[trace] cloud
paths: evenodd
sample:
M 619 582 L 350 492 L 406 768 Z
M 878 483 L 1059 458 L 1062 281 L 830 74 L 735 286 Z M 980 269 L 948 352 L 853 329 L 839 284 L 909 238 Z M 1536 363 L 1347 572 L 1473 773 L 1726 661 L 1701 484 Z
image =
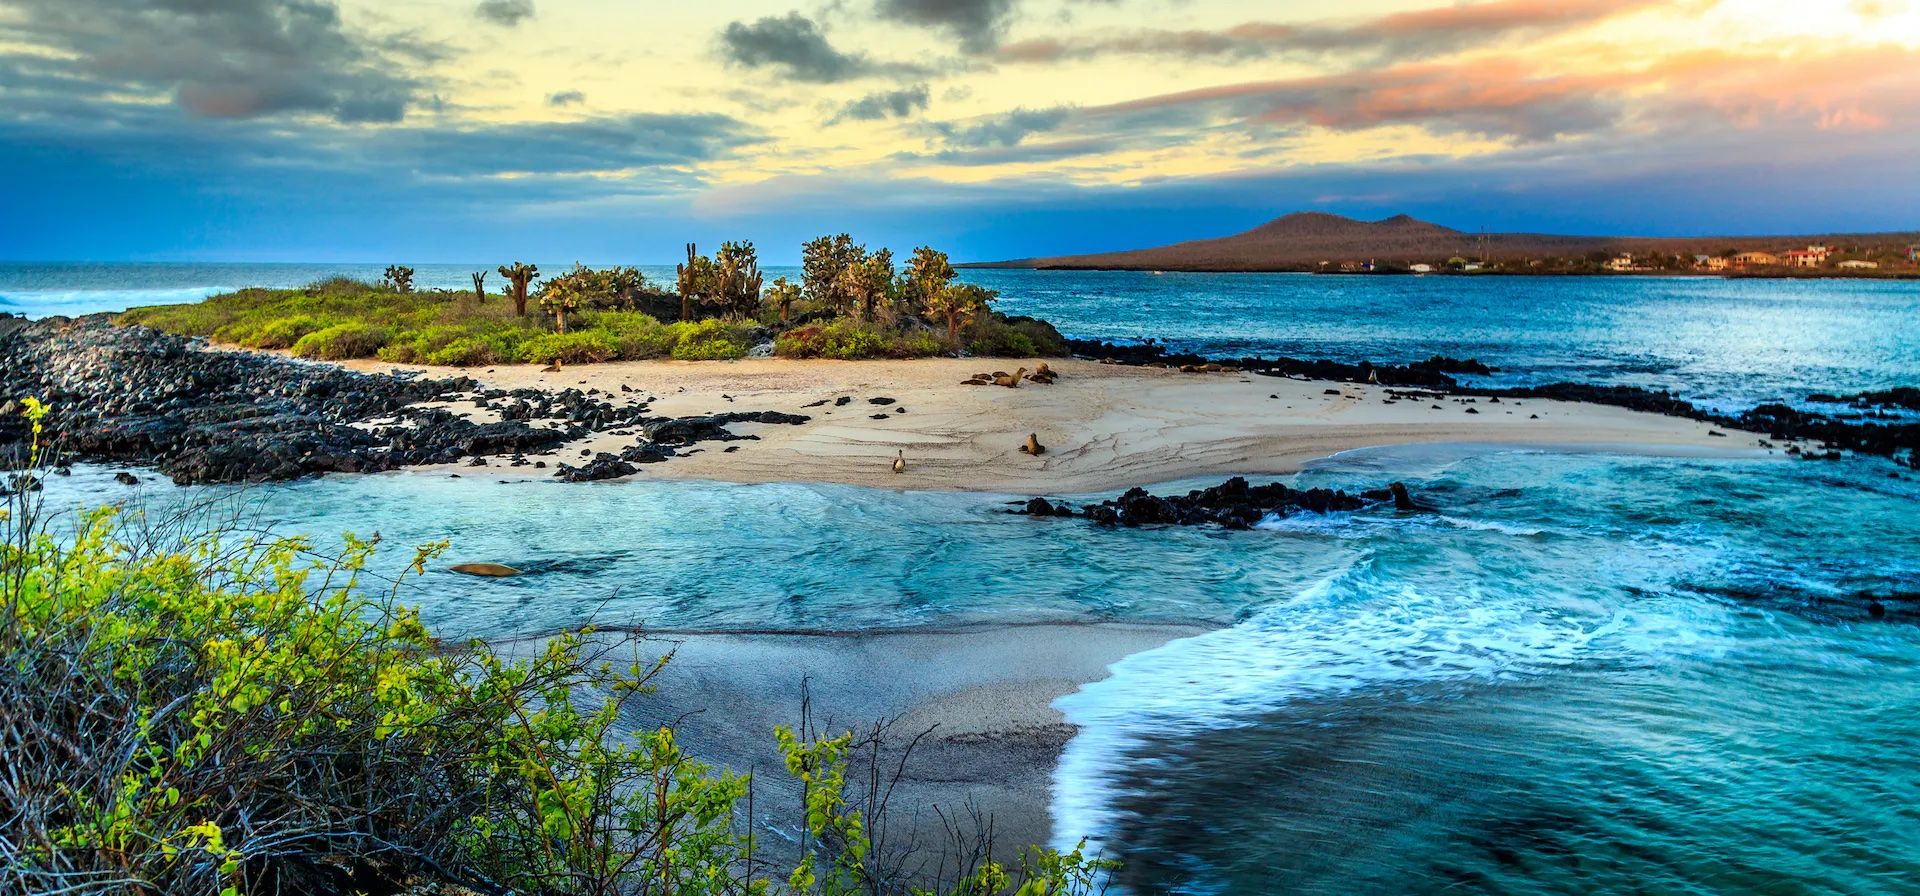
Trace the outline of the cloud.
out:
M 796 11 L 783 16 L 768 16 L 751 23 L 736 21 L 729 23 L 721 33 L 721 54 L 727 62 L 748 68 L 774 67 L 799 80 L 820 83 L 843 81 L 871 73 L 875 67 L 866 57 L 840 52 L 832 46 L 815 22 Z
M 532 0 L 481 0 L 474 11 L 481 19 L 505 27 L 515 27 L 525 20 L 532 17 L 535 12 Z
M 1032 109 L 1022 107 L 1008 112 L 964 122 L 937 122 L 930 125 L 930 129 L 952 147 L 968 148 L 1007 147 L 1016 145 L 1032 134 L 1056 130 L 1068 121 L 1072 110 L 1067 107 Z
M 214 119 L 245 119 L 287 114 L 326 115 L 344 123 L 399 122 L 416 100 L 422 84 L 410 71 L 413 65 L 435 55 L 437 48 L 401 37 L 371 38 L 348 31 L 331 0 L 161 0 L 131 5 L 112 0 L 12 0 L 26 14 L 13 24 L 18 36 L 58 55 L 35 54 L 30 65 L 61 77 L 86 80 L 114 90 L 165 93 L 192 116 Z
M 974 52 L 989 50 L 998 44 L 1005 30 L 1013 8 L 1013 0 L 877 0 L 876 13 L 883 19 L 902 24 L 944 31 L 959 40 L 963 50 Z
M 1254 58 L 1278 55 L 1314 56 L 1353 54 L 1402 60 L 1443 54 L 1510 38 L 1575 28 L 1656 5 L 1655 0 L 1489 0 L 1485 2 L 1405 11 L 1347 24 L 1250 22 L 1220 30 L 1143 29 L 1072 37 L 1039 37 L 1003 45 L 995 56 L 1002 62 L 1042 64 L 1107 55 L 1156 55 L 1192 58 Z
M 927 107 L 930 99 L 929 86 L 923 83 L 900 89 L 882 91 L 869 94 L 846 104 L 832 121 L 853 120 L 878 120 L 890 117 L 904 118 Z
M 765 136 L 733 117 L 714 114 L 635 114 L 570 122 L 537 122 L 449 127 L 412 127 L 387 129 L 371 134 L 353 153 L 371 163 L 383 158 L 406 160 L 419 171 L 434 178 L 506 175 L 615 173 L 634 169 L 696 165 L 730 155 L 734 150 L 763 141 Z
M 585 94 L 578 90 L 567 90 L 550 94 L 546 100 L 548 105 L 554 107 L 562 107 L 579 104 L 585 102 Z

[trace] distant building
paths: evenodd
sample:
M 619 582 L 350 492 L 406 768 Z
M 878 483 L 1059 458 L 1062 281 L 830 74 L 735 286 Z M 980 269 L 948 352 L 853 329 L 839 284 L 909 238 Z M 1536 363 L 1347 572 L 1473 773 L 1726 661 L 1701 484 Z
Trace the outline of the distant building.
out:
M 1908 246 L 1907 253 L 1907 260 L 1910 262 L 1920 262 L 1920 245 Z
M 1619 272 L 1634 270 L 1634 257 L 1629 253 L 1621 253 L 1602 264 L 1608 270 Z
M 1729 266 L 1729 260 L 1724 257 L 1712 255 L 1694 255 L 1693 260 L 1695 269 L 1710 271 L 1725 271 Z
M 1880 267 L 1877 262 L 1861 260 L 1846 260 L 1838 263 L 1838 267 L 1844 269 L 1876 269 Z
M 1823 266 L 1827 261 L 1831 253 L 1830 247 L 1816 244 L 1801 250 L 1792 250 L 1782 254 L 1781 261 L 1788 266 L 1800 268 L 1817 268 Z
M 1782 263 L 1779 256 L 1763 251 L 1750 251 L 1736 254 L 1731 260 L 1731 266 L 1742 268 L 1757 266 L 1776 266 Z
M 1471 272 L 1484 270 L 1484 265 L 1479 262 L 1467 262 L 1462 266 L 1462 270 Z
M 1434 269 L 1431 264 L 1423 263 L 1412 264 L 1410 268 L 1414 273 L 1431 273 Z

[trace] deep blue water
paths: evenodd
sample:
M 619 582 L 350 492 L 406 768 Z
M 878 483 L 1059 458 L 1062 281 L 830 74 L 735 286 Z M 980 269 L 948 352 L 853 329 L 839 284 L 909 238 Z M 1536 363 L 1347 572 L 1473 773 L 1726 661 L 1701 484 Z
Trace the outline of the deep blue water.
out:
M 1062 843 L 1087 835 L 1126 863 L 1119 882 L 1133 892 L 1313 894 L 1501 893 L 1904 894 L 1920 884 L 1920 483 L 1883 460 L 1682 459 L 1428 445 L 1345 453 L 1290 479 L 1297 484 L 1348 486 L 1402 479 L 1441 513 L 1415 516 L 1375 512 L 1273 521 L 1257 531 L 1121 530 L 1002 514 L 1004 495 L 910 493 L 825 485 L 662 482 L 574 485 L 395 475 L 341 477 L 239 490 L 148 484 L 130 494 L 154 511 L 215 495 L 238 503 L 256 523 L 328 539 L 347 529 L 402 545 L 451 538 L 454 558 L 509 562 L 535 571 L 523 579 L 479 580 L 433 571 L 404 595 L 446 636 L 533 634 L 588 621 L 678 629 L 839 630 L 1047 620 L 1142 620 L 1210 623 L 1212 631 L 1133 656 L 1057 706 L 1079 727 L 1055 776 L 1054 820 Z M 1920 378 L 1920 286 L 1891 284 L 1621 279 L 1328 278 L 981 271 L 1011 309 L 1050 317 L 1075 336 L 1163 335 L 1191 348 L 1385 360 L 1472 354 L 1528 377 L 1636 382 L 1736 405 L 1767 397 L 1912 384 Z M 156 300 L 154 293 L 100 293 L 96 274 L 72 273 L 60 292 L 20 290 L 21 269 L 0 268 L 0 295 L 41 313 Z M 49 483 L 56 500 L 76 504 L 128 499 L 107 469 L 84 468 Z M 114 281 L 190 295 L 227 266 Z M 259 284 L 300 283 L 340 269 L 290 266 Z M 467 268 L 421 269 L 426 285 L 460 286 Z M 1866 618 L 1866 596 L 1884 599 L 1889 619 Z
M 1501 369 L 1494 383 L 1572 381 L 1668 388 L 1722 410 L 1742 410 L 1767 400 L 1800 403 L 1811 392 L 1848 393 L 1912 383 L 1920 366 L 1920 282 L 1618 277 L 1397 277 L 966 270 L 962 277 L 1000 290 L 1002 310 L 1047 318 L 1069 336 L 1123 341 L 1157 337 L 1173 348 L 1203 353 L 1407 362 L 1438 354 L 1478 359 Z M 123 310 L 134 305 L 191 301 L 245 286 L 292 287 L 337 274 L 379 280 L 384 264 L 0 264 L 0 310 L 37 316 Z M 469 274 L 493 265 L 416 265 L 420 288 L 471 289 Z M 642 266 L 649 278 L 671 285 L 672 267 Z M 798 276 L 795 269 L 774 267 L 768 274 Z

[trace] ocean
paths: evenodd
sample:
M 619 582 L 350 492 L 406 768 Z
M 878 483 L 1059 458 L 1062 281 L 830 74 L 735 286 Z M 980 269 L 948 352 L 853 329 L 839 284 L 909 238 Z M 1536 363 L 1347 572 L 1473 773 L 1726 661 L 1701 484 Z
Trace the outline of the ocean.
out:
M 1113 620 L 1204 623 L 1212 630 L 1128 658 L 1057 706 L 1078 727 L 1055 774 L 1053 816 L 1066 841 L 1083 834 L 1124 864 L 1115 881 L 1125 892 L 1217 894 L 1915 893 L 1920 863 L 1920 481 L 1883 459 L 1663 458 L 1454 445 L 1358 450 L 1326 459 L 1285 481 L 1347 489 L 1398 478 L 1440 513 L 1408 516 L 1379 511 L 1271 520 L 1252 531 L 1104 529 L 1079 520 L 1032 520 L 1003 512 L 1015 495 L 918 493 L 827 485 L 637 481 L 593 486 L 381 475 L 238 488 L 143 485 L 136 499 L 159 508 L 229 497 L 257 524 L 329 539 L 348 529 L 401 545 L 450 538 L 459 554 L 529 568 L 527 578 L 484 581 L 433 571 L 405 594 L 446 637 L 532 635 L 583 622 L 708 630 L 915 629 L 978 623 Z M 1052 319 L 1070 336 L 1159 339 L 1192 350 L 1402 361 L 1438 354 L 1480 357 L 1511 382 L 1572 379 L 1662 387 L 1722 407 L 1908 384 L 1920 378 L 1920 284 L 1625 278 L 1375 278 L 967 271 L 1002 292 L 1005 309 Z M 62 273 L 0 267 L 0 296 L 27 313 L 99 311 L 236 285 L 304 282 L 342 269 L 317 266 L 114 266 Z M 127 498 L 106 467 L 49 479 L 49 495 L 73 506 Z M 1862 612 L 1870 597 L 1893 610 L 1883 621 Z

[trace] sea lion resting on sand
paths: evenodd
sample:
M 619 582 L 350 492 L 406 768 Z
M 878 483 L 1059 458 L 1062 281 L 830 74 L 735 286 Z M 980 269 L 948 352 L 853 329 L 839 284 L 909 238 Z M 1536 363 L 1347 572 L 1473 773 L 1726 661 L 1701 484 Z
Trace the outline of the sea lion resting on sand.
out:
M 1009 388 L 1017 388 L 1027 369 L 1020 366 L 1012 375 L 1001 372 L 996 372 L 993 378 L 993 384 Z
M 1021 446 L 1020 450 L 1024 453 L 1037 457 L 1045 453 L 1046 448 L 1038 442 L 1036 433 L 1030 433 L 1028 438 L 1025 444 Z

